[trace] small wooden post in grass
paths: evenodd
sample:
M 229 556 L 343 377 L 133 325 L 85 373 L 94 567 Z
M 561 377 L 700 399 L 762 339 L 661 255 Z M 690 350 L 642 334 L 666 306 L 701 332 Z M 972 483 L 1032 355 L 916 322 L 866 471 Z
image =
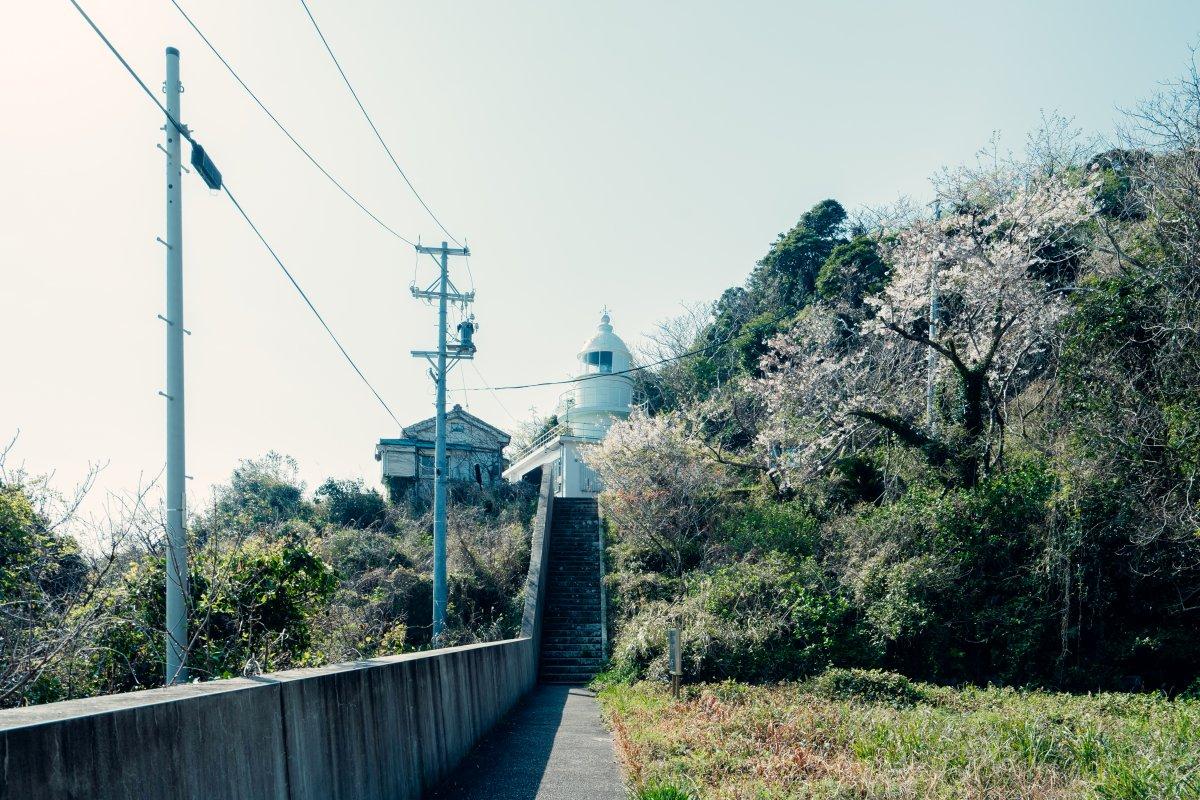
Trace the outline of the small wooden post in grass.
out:
M 673 697 L 678 699 L 680 695 L 680 688 L 682 672 L 682 665 L 680 631 L 678 628 L 668 628 L 669 670 L 671 676 Z

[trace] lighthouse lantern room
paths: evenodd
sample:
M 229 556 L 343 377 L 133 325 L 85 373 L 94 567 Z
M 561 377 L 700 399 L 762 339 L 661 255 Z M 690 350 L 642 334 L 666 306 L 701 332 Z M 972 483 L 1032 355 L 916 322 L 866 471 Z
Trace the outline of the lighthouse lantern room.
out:
M 582 451 L 602 440 L 615 420 L 628 417 L 632 406 L 633 380 L 628 372 L 632 365 L 632 357 L 625 343 L 614 333 L 609 314 L 605 311 L 595 332 L 579 351 L 571 388 L 560 397 L 557 410 L 558 425 L 541 436 L 516 457 L 503 475 L 510 480 L 532 479 L 545 469 L 554 470 L 555 494 L 561 497 L 584 497 L 597 495 L 602 488 L 598 476 L 581 460 Z

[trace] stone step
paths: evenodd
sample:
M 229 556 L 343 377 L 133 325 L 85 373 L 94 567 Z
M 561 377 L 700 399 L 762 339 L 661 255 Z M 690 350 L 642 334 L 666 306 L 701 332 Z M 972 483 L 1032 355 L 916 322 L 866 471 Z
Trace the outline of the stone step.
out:
M 600 670 L 597 668 L 557 668 L 539 673 L 541 682 L 570 683 L 583 685 L 590 682 Z
M 603 661 L 600 605 L 602 558 L 600 543 L 600 522 L 595 500 L 588 498 L 568 498 L 555 501 L 550 530 L 547 597 L 547 605 L 542 630 L 539 677 L 542 682 L 580 685 L 588 683 L 601 667 Z
M 552 685 L 583 686 L 588 685 L 595 676 L 595 672 L 586 672 L 582 673 L 547 673 L 539 676 L 539 682 L 543 684 Z
M 543 638 L 548 639 L 583 636 L 601 636 L 601 625 L 598 614 L 596 619 L 592 621 L 581 620 L 577 621 L 553 621 L 547 620 L 543 630 Z
M 595 621 L 560 622 L 556 621 L 552 622 L 548 620 L 543 629 L 543 637 L 559 637 L 583 635 L 596 636 L 601 635 L 601 626 L 598 613 Z
M 544 674 L 554 672 L 571 672 L 586 673 L 589 678 L 595 675 L 602 667 L 601 663 L 596 659 L 592 659 L 585 662 L 581 661 L 562 660 L 554 663 L 545 663 L 542 672 Z

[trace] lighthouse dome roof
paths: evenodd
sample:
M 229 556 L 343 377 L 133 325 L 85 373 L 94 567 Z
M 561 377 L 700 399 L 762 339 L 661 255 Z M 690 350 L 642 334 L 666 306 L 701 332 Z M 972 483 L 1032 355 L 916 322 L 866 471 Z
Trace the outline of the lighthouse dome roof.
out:
M 596 332 L 584 344 L 578 354 L 579 359 L 585 359 L 587 353 L 607 351 L 616 354 L 622 354 L 628 359 L 631 353 L 621 338 L 614 333 L 609 314 L 605 311 L 601 317 Z

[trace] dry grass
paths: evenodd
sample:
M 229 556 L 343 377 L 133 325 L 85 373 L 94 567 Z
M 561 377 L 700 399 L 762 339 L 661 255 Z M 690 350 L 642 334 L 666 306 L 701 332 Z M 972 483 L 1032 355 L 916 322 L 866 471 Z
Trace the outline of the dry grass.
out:
M 676 702 L 662 686 L 645 684 L 608 686 L 600 693 L 636 796 L 647 798 L 889 798 L 944 798 L 948 800 L 1061 800 L 1135 798 L 1200 798 L 1200 701 L 1172 701 L 1157 695 L 1115 695 L 1077 696 L 996 689 L 953 690 L 922 686 L 926 699 L 913 705 L 831 698 L 810 687 L 788 684 L 758 688 L 731 683 L 692 687 L 688 697 Z

